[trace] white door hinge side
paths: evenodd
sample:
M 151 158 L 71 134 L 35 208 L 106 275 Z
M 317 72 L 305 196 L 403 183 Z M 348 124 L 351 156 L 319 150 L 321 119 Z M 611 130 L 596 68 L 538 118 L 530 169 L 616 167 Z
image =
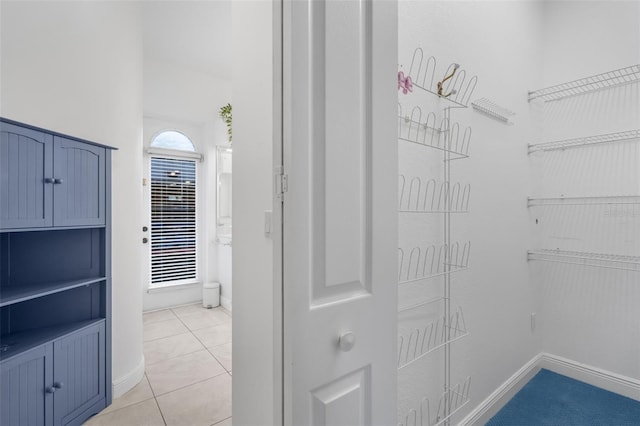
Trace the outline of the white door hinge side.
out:
M 274 186 L 275 194 L 279 200 L 283 201 L 284 195 L 288 190 L 288 175 L 284 173 L 284 166 L 278 166 L 274 168 L 275 185 Z

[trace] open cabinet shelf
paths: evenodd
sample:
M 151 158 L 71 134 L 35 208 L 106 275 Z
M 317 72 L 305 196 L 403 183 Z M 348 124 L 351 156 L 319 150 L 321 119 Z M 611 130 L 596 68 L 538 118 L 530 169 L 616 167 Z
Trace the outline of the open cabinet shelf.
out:
M 630 130 L 626 131 L 606 134 L 561 140 L 537 144 L 529 144 L 528 150 L 529 154 L 534 152 L 560 150 L 602 144 L 632 141 L 640 139 L 640 130 Z
M 61 337 L 104 322 L 105 318 L 98 318 L 96 319 L 72 322 L 50 327 L 38 328 L 7 335 L 2 340 L 2 344 L 0 344 L 0 360 L 4 361 L 38 346 L 52 342 Z
M 57 282 L 7 286 L 0 289 L 0 307 L 6 306 L 65 291 L 80 287 L 86 286 L 106 280 L 105 276 L 97 277 L 84 279 L 63 281 Z
M 636 83 L 640 80 L 640 64 L 637 64 L 611 71 L 583 78 L 533 91 L 529 92 L 528 100 L 540 99 L 544 101 L 552 101 L 605 89 L 611 88 L 627 84 Z
M 538 250 L 532 250 L 528 251 L 528 260 L 533 260 L 593 267 L 613 269 L 640 272 L 640 256 L 632 256 L 611 254 L 571 251 L 542 249 Z

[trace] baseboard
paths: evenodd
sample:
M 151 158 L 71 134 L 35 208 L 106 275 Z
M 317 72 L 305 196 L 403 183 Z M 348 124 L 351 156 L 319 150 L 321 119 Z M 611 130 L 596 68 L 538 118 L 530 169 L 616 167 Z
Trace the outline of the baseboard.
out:
M 232 302 L 230 298 L 225 297 L 221 297 L 220 300 L 220 302 L 223 308 L 230 312 L 232 312 Z
M 136 367 L 125 375 L 117 379 L 113 380 L 112 385 L 112 395 L 114 399 L 123 395 L 130 390 L 139 383 L 142 379 L 144 375 L 145 371 L 145 363 L 144 356 L 141 356 L 139 363 Z
M 640 401 L 640 381 L 632 378 L 621 375 L 589 365 L 579 363 L 569 359 L 546 353 L 541 354 L 540 367 L 592 385 L 627 397 L 635 400 Z
M 629 377 L 624 376 L 602 369 L 584 364 L 562 357 L 546 353 L 540 353 L 521 368 L 458 423 L 466 426 L 483 425 L 489 420 L 542 368 L 549 370 L 615 393 L 640 401 L 640 381 Z
M 459 425 L 483 425 L 492 417 L 540 370 L 539 364 L 542 354 L 538 354 L 523 366 L 492 393 L 464 418 L 460 421 Z

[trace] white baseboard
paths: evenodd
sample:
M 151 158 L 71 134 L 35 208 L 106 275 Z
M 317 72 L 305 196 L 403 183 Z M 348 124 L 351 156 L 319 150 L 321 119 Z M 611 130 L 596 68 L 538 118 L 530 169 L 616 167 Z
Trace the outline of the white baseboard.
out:
M 542 368 L 546 369 L 615 393 L 640 401 L 640 381 L 635 379 L 617 374 L 612 372 L 547 353 L 540 353 L 528 362 L 483 401 L 464 418 L 460 421 L 459 425 L 483 425 L 489 420 Z
M 483 425 L 501 409 L 540 369 L 539 364 L 542 353 L 533 358 L 508 379 L 483 401 L 464 418 L 460 421 L 459 425 Z
M 632 378 L 617 374 L 607 370 L 584 364 L 566 358 L 546 353 L 541 354 L 540 367 L 592 385 L 636 400 L 640 401 L 640 381 Z
M 230 298 L 225 297 L 221 297 L 220 300 L 220 302 L 223 308 L 230 312 L 232 312 L 232 302 Z
M 142 379 L 144 375 L 145 371 L 145 363 L 144 356 L 142 356 L 137 366 L 132 370 L 125 375 L 119 378 L 113 380 L 112 385 L 112 397 L 115 398 L 119 397 L 123 395 L 130 390 L 139 383 Z

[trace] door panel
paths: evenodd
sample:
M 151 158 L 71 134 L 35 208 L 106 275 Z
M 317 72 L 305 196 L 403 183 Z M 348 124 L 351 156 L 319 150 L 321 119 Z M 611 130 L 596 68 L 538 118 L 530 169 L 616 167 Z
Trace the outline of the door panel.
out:
M 52 178 L 52 166 L 53 140 L 51 136 L 37 131 L 20 127 L 6 123 L 1 123 L 0 154 L 0 228 L 45 227 L 52 225 L 51 205 L 53 185 L 46 180 Z
M 58 426 L 66 424 L 105 397 L 105 325 L 103 321 L 93 326 L 86 328 L 54 342 L 54 372 L 53 384 L 57 387 L 54 397 L 54 425 Z
M 47 388 L 51 386 L 53 376 L 52 371 L 52 344 L 47 344 L 36 348 L 0 364 L 0 424 L 15 426 L 34 426 L 49 425 L 53 415 L 53 393 L 46 392 Z
M 368 135 L 371 119 L 367 89 L 370 85 L 370 49 L 368 45 L 370 28 L 370 3 L 366 2 L 319 1 L 311 3 L 310 37 L 313 48 L 310 57 L 310 76 L 311 92 L 309 105 L 311 113 L 312 184 L 312 196 L 313 228 L 311 238 L 313 245 L 313 305 L 365 295 L 371 291 L 370 274 L 371 260 L 367 237 L 370 233 L 370 220 L 367 207 L 370 200 L 370 161 L 371 141 Z M 341 31 L 326 31 L 330 27 Z
M 284 249 L 285 425 L 390 425 L 395 423 L 396 361 L 396 268 L 397 231 L 396 208 L 397 150 L 395 143 L 397 11 L 395 1 L 294 1 L 284 3 L 284 155 L 289 184 L 284 200 Z
M 105 164 L 105 148 L 98 147 L 59 137 L 54 138 L 54 175 L 56 180 L 53 186 L 54 190 L 54 226 L 84 226 L 103 225 L 105 221 L 105 176 L 104 172 Z

